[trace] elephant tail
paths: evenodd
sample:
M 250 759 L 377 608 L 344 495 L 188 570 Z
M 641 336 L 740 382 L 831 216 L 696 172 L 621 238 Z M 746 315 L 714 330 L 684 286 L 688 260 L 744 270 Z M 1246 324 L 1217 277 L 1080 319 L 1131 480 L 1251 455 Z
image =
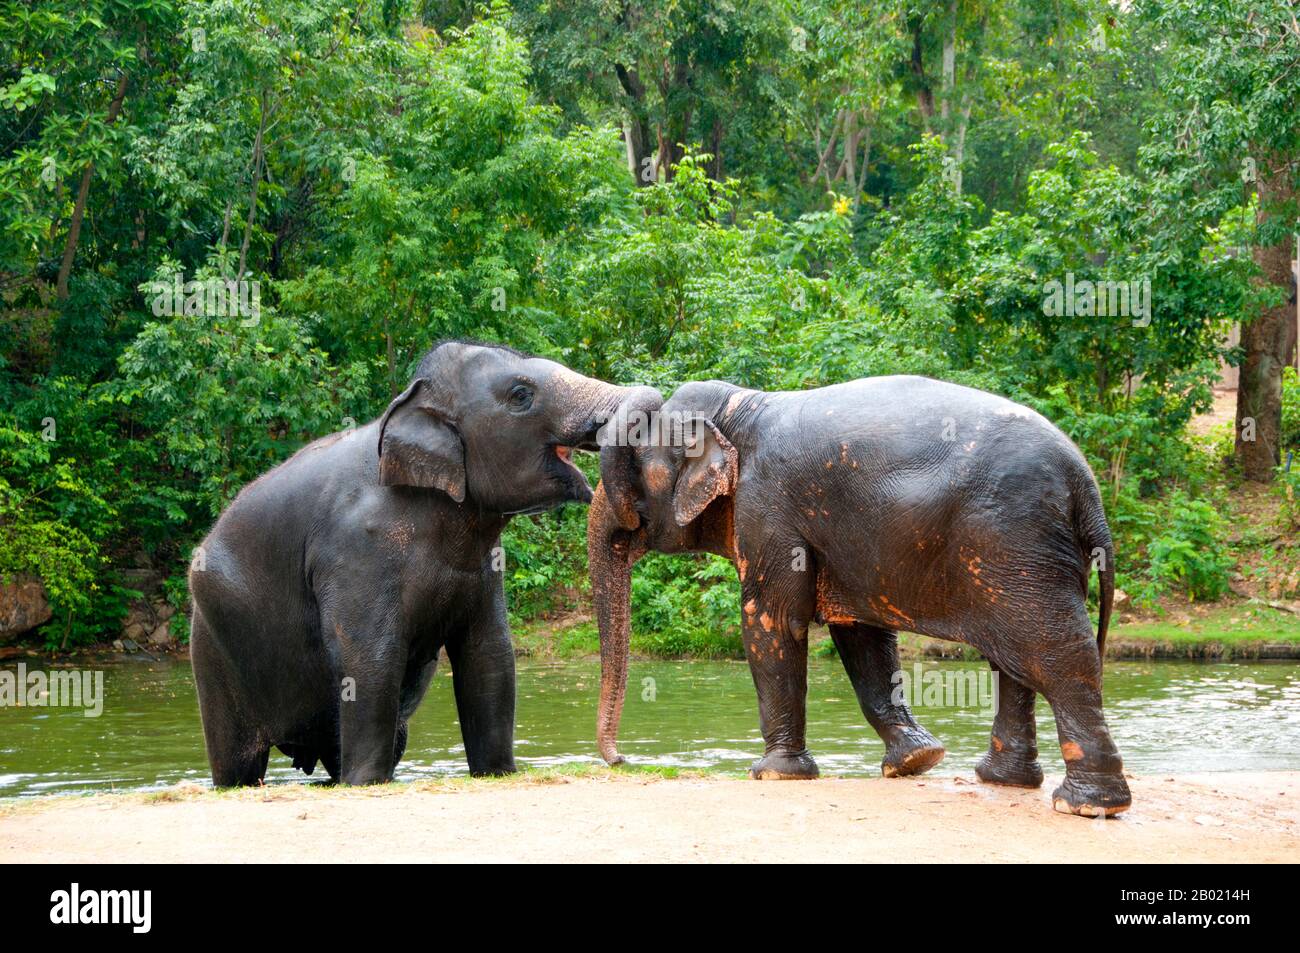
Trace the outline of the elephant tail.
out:
M 1097 642 L 1099 656 L 1104 664 L 1106 639 L 1110 620 L 1115 588 L 1114 584 L 1113 547 L 1110 543 L 1109 533 L 1107 531 L 1104 551 L 1105 565 L 1099 567 L 1098 573 L 1100 594 Z
M 1088 575 L 1093 567 L 1097 568 L 1099 587 L 1099 611 L 1097 635 L 1097 644 L 1099 655 L 1103 661 L 1115 590 L 1115 573 L 1113 541 L 1105 515 L 1098 486 L 1085 465 L 1085 472 L 1075 493 L 1075 534 L 1088 561 L 1084 569 L 1083 582 L 1086 593 Z

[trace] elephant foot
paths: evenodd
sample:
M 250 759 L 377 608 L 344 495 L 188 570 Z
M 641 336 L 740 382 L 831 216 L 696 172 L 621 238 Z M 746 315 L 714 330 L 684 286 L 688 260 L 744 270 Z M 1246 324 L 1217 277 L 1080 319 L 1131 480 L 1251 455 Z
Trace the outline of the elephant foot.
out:
M 1131 807 L 1131 795 L 1127 784 L 1122 774 L 1102 774 L 1078 772 L 1072 775 L 1067 772 L 1066 780 L 1053 792 L 1053 805 L 1055 810 L 1062 813 L 1092 817 L 1117 815 Z
M 351 786 L 369 786 L 389 783 L 394 779 L 391 771 L 364 769 L 358 769 L 351 771 L 344 771 L 342 778 L 342 783 Z
M 1043 772 L 1037 760 L 1037 751 L 1014 751 L 995 740 L 975 768 L 976 775 L 982 782 L 1025 788 L 1039 788 L 1043 781 Z
M 758 780 L 805 780 L 819 778 L 819 770 L 810 753 L 806 749 L 800 752 L 790 753 L 777 751 L 769 753 L 749 767 L 749 777 Z
M 517 773 L 517 767 L 512 753 L 489 758 L 477 758 L 469 764 L 469 772 L 472 777 L 500 777 Z
M 888 744 L 882 764 L 882 775 L 887 778 L 919 775 L 940 763 L 947 753 L 941 743 L 926 729 L 918 725 L 901 728 Z

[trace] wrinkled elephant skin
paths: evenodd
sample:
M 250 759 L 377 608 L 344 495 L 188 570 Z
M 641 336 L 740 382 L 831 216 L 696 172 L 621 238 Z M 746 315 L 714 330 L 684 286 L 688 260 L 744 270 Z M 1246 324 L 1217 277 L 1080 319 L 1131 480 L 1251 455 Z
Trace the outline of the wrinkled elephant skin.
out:
M 741 581 L 743 641 L 758 695 L 765 754 L 750 772 L 759 779 L 816 777 L 817 767 L 805 744 L 807 628 L 814 620 L 827 624 L 868 720 L 886 742 L 885 774 L 924 771 L 943 751 L 890 695 L 899 630 L 970 644 L 983 653 L 997 673 L 999 703 L 989 750 L 976 769 L 982 781 L 1032 787 L 1041 785 L 1034 717 L 1035 694 L 1045 696 L 1055 716 L 1067 777 L 1053 797 L 1058 811 L 1093 816 L 1118 813 L 1130 805 L 1129 791 L 1102 710 L 1102 657 L 1115 580 L 1112 543 L 1095 480 L 1077 447 L 1040 414 L 992 394 L 920 377 L 879 377 L 802 392 L 763 393 L 717 382 L 686 383 L 656 410 L 666 419 L 695 421 L 675 440 L 664 426 L 656 438 L 602 447 L 602 479 L 591 510 L 588 541 L 602 650 L 602 682 L 597 741 L 607 762 L 620 760 L 615 740 L 626 680 L 631 565 L 644 551 L 717 553 L 733 561 Z M 1102 607 L 1095 636 L 1085 603 L 1092 566 L 1098 567 Z
M 456 704 L 471 774 L 513 772 L 514 656 L 506 620 L 499 535 L 511 516 L 591 499 L 591 489 L 568 455 L 573 446 L 594 449 L 598 425 L 633 391 L 586 378 L 556 364 L 499 347 L 447 342 L 431 351 L 379 421 L 316 441 L 242 490 L 195 553 L 189 579 L 194 602 L 191 649 L 212 780 L 219 786 L 259 784 L 275 745 L 310 775 L 319 760 L 331 777 L 354 785 L 390 780 L 405 748 L 408 721 L 425 694 L 444 646 L 451 661 Z

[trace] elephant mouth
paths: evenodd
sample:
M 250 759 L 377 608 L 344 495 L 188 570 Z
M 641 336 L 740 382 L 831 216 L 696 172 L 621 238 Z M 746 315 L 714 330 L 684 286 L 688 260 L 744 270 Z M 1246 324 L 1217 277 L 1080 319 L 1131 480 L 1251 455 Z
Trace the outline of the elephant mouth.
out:
M 569 499 L 580 503 L 589 503 L 592 496 L 592 489 L 583 471 L 573 462 L 572 455 L 575 449 L 581 449 L 582 444 L 572 444 L 555 442 L 547 445 L 546 456 L 548 468 L 557 481 L 566 487 Z
M 571 478 L 580 481 L 580 485 L 590 489 L 586 476 L 572 460 L 572 455 L 575 447 L 556 443 L 550 446 L 550 451 L 561 467 L 561 471 Z
M 557 488 L 556 494 L 550 498 L 519 509 L 505 510 L 503 516 L 529 516 L 547 512 L 564 503 L 574 502 L 588 504 L 592 501 L 593 491 L 584 473 L 572 462 L 572 451 L 582 446 L 557 443 L 546 443 L 541 458 L 543 472 Z

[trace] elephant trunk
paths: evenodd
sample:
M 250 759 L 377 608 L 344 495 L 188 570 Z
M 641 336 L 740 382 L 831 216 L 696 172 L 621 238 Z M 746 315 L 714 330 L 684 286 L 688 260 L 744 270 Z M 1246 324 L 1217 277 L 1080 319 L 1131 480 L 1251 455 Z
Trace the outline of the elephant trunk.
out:
M 567 378 L 557 384 L 555 389 L 570 410 L 565 414 L 558 429 L 571 444 L 586 449 L 599 449 L 605 431 L 625 430 L 628 416 L 655 410 L 662 404 L 662 396 L 653 388 L 638 386 L 629 387 L 610 384 L 570 372 Z
M 625 697 L 631 628 L 630 586 L 632 566 L 646 550 L 645 532 L 637 509 L 639 485 L 636 449 L 645 442 L 648 425 L 663 403 L 662 394 L 650 387 L 624 388 L 622 399 L 598 435 L 601 461 L 601 481 L 594 494 L 588 517 L 588 556 L 594 603 L 600 635 L 601 683 L 597 722 L 597 741 L 602 758 L 611 766 L 623 761 L 617 750 L 616 738 Z
M 600 640 L 601 680 L 597 720 L 597 741 L 601 756 L 609 766 L 624 762 L 617 749 L 617 734 L 626 693 L 631 627 L 630 583 L 632 566 L 645 552 L 642 534 L 638 531 L 630 532 L 620 527 L 618 516 L 608 499 L 604 481 L 597 488 L 589 511 L 588 534 L 588 560 Z

